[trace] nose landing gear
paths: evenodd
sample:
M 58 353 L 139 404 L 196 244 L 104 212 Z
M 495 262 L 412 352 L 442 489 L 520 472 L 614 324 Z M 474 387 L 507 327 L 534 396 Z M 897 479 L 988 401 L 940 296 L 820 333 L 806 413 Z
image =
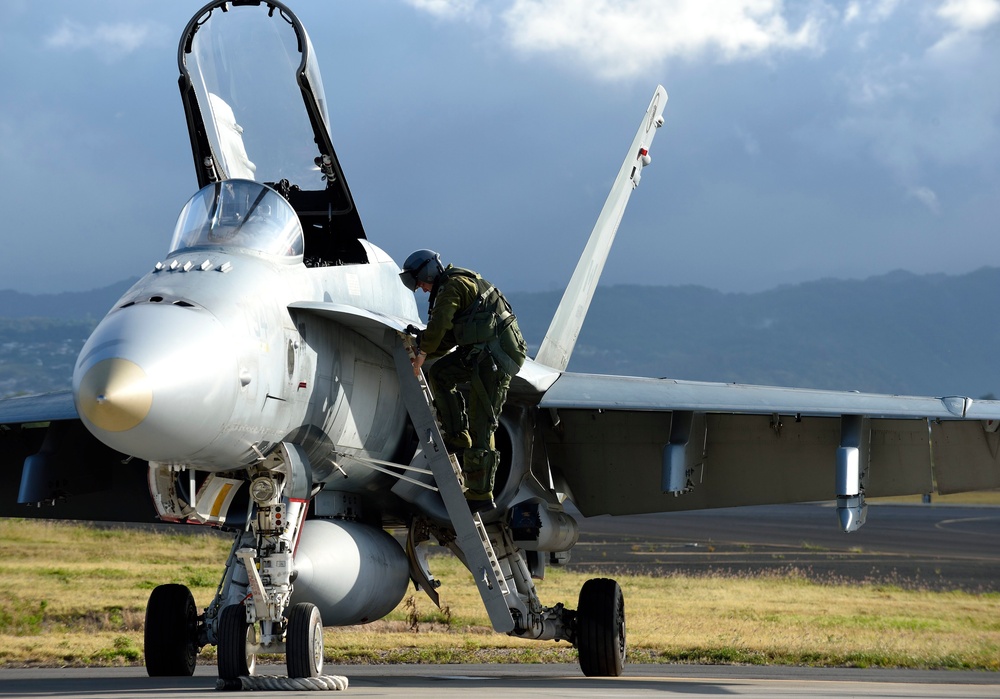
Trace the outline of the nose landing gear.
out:
M 151 594 L 146 611 L 144 635 L 145 661 L 148 675 L 152 677 L 181 676 L 193 676 L 198 653 L 203 644 L 199 643 L 198 613 L 192 594 L 186 586 L 178 584 L 167 584 L 156 587 Z

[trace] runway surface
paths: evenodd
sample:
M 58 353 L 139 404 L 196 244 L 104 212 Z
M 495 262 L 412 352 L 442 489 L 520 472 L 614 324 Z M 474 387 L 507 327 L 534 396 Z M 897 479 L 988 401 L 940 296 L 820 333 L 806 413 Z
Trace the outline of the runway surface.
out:
M 845 697 L 970 699 L 1000 697 L 1000 677 L 992 673 L 910 671 L 833 670 L 790 668 L 630 665 L 625 676 L 611 679 L 585 678 L 574 665 L 528 665 L 508 666 L 484 665 L 398 666 L 354 666 L 327 668 L 328 672 L 347 676 L 351 686 L 344 692 L 317 692 L 312 695 L 436 699 L 505 696 L 521 698 L 600 698 L 668 696 L 672 699 L 717 697 L 841 699 Z M 152 699 L 169 698 L 198 699 L 233 695 L 215 690 L 214 668 L 201 667 L 193 678 L 148 678 L 140 668 L 80 670 L 0 670 L 0 698 L 55 696 L 95 699 Z M 248 696 L 288 696 L 287 692 L 261 691 Z
M 957 589 L 975 592 L 1000 591 L 1000 507 L 990 506 L 871 504 L 866 523 L 860 531 L 846 535 L 839 528 L 833 504 L 800 504 L 619 517 L 595 517 L 581 521 L 581 541 L 573 550 L 570 568 L 612 572 L 617 570 L 663 574 L 675 571 L 699 573 L 726 572 L 745 574 L 792 569 L 814 579 L 869 581 L 936 590 Z

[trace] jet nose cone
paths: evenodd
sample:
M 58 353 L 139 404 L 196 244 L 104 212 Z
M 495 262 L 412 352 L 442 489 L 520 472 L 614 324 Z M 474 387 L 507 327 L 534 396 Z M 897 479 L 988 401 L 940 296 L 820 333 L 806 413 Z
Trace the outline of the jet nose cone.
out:
M 85 417 L 98 428 L 110 432 L 122 432 L 133 428 L 142 422 L 149 413 L 153 398 L 152 385 L 144 370 L 132 361 L 116 357 L 102 360 L 88 369 L 81 380 L 77 394 L 78 407 Z
M 147 460 L 168 463 L 199 463 L 219 457 L 209 447 L 224 434 L 235 407 L 240 385 L 235 334 L 207 310 L 174 305 L 146 303 L 119 309 L 106 316 L 84 346 L 74 373 L 74 390 L 77 409 L 85 425 L 101 441 L 119 452 Z

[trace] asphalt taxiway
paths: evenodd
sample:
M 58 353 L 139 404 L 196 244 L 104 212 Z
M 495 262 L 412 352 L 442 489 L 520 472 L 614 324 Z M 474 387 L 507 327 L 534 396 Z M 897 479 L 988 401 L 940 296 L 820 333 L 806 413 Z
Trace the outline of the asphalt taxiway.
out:
M 669 696 L 673 699 L 717 697 L 841 699 L 845 697 L 970 699 L 1000 697 L 1000 676 L 994 673 L 964 672 L 841 670 L 794 668 L 634 665 L 620 678 L 584 678 L 575 665 L 397 665 L 389 666 L 340 666 L 326 671 L 347 676 L 351 685 L 343 692 L 312 692 L 325 696 L 384 697 L 404 699 L 438 699 L 501 696 L 553 699 Z M 0 698 L 56 696 L 84 699 L 201 699 L 234 695 L 216 690 L 213 667 L 200 667 L 193 678 L 147 678 L 141 668 L 41 670 L 0 670 Z M 287 696 L 289 692 L 259 691 L 249 696 Z
M 977 592 L 1000 592 L 1000 507 L 934 504 L 871 504 L 866 524 L 858 531 L 847 535 L 839 529 L 835 507 L 828 503 L 753 507 L 617 517 L 595 517 L 582 520 L 580 542 L 573 550 L 569 568 L 613 574 L 617 571 L 655 574 L 668 572 L 755 574 L 793 569 L 799 574 L 813 579 L 887 583 L 906 587 Z

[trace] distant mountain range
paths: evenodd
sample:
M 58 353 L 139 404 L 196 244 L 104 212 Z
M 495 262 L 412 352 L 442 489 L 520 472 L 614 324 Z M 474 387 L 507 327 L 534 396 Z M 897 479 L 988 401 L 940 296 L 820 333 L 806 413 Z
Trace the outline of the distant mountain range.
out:
M 569 367 L 572 371 L 893 393 L 982 396 L 1000 392 L 1000 369 L 994 365 L 992 350 L 1000 346 L 1000 324 L 991 303 L 1000 297 L 1000 268 L 984 268 L 965 275 L 917 275 L 901 271 L 860 281 L 823 280 L 750 294 L 724 293 L 697 286 L 611 286 L 598 289 Z M 0 395 L 67 388 L 77 353 L 94 325 L 132 282 L 126 281 L 89 292 L 34 295 L 0 290 Z M 561 296 L 561 292 L 508 293 L 533 354 L 538 347 Z
M 984 268 L 965 275 L 918 275 L 900 271 L 859 281 L 828 279 L 751 294 L 723 293 L 702 287 L 610 286 L 597 291 L 569 367 L 573 371 L 892 393 L 981 396 L 1000 392 L 1000 370 L 992 352 L 1000 346 L 1000 310 L 993 310 L 993 300 L 1000 298 L 1000 268 Z M 562 293 L 509 294 L 527 341 L 537 348 Z
M 102 288 L 78 292 L 63 292 L 55 294 L 30 294 L 9 290 L 0 290 L 0 319 L 45 318 L 79 321 L 91 320 L 96 324 L 129 287 L 137 280 L 130 278 Z

